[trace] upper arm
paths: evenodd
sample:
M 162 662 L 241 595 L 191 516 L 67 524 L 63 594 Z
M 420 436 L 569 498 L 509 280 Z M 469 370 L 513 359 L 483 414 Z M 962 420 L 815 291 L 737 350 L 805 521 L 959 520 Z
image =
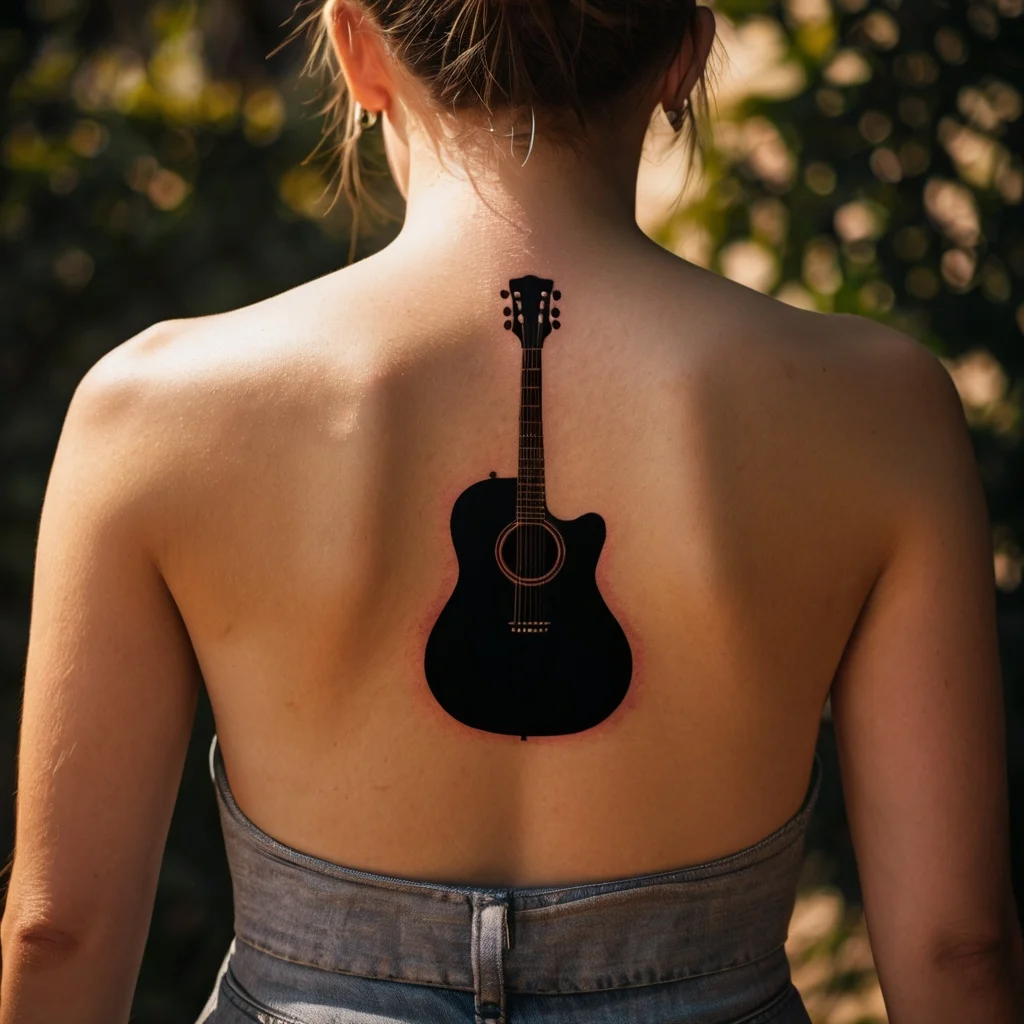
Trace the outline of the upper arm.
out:
M 157 878 L 193 720 L 200 679 L 188 635 L 151 553 L 154 527 L 167 487 L 168 449 L 174 430 L 161 426 L 144 353 L 128 343 L 100 360 L 79 383 L 65 418 L 44 496 L 36 550 L 19 751 L 15 852 L 3 926 L 6 939 L 37 931 L 105 943 L 112 953 L 138 965 L 149 927 Z
M 1002 686 L 996 634 L 993 564 L 986 504 L 959 398 L 942 364 L 923 346 L 893 331 L 882 335 L 884 398 L 873 407 L 878 428 L 881 501 L 890 530 L 888 556 L 847 647 L 830 693 L 841 774 L 870 935 L 883 985 L 896 986 L 901 971 L 940 958 L 944 950 L 970 949 L 1013 936 L 1013 898 L 1010 878 L 1008 808 Z

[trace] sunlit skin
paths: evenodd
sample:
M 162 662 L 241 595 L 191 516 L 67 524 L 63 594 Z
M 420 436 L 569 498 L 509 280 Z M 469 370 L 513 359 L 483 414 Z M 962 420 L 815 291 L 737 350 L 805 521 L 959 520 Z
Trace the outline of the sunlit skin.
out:
M 527 886 L 609 879 L 692 864 L 752 845 L 789 819 L 805 796 L 822 709 L 830 689 L 850 818 L 875 956 L 893 1021 L 1011 1021 L 1006 1001 L 964 1000 L 957 970 L 936 971 L 937 951 L 969 951 L 1011 934 L 1002 712 L 994 623 L 992 562 L 984 502 L 958 398 L 942 365 L 915 340 L 861 318 L 800 311 L 681 260 L 648 240 L 634 222 L 635 178 L 645 131 L 687 96 L 711 44 L 715 23 L 706 9 L 669 69 L 644 86 L 632 115 L 593 126 L 584 157 L 541 134 L 526 165 L 430 139 L 418 116 L 426 95 L 392 64 L 356 7 L 329 5 L 333 39 L 355 99 L 380 114 L 392 172 L 409 204 L 399 237 L 376 255 L 262 302 L 220 315 L 163 322 L 118 346 L 87 373 L 67 414 L 40 523 L 19 765 L 17 850 L 4 920 L 0 1024 L 126 1022 L 200 685 L 209 691 L 228 774 L 240 806 L 268 834 L 309 854 L 361 869 L 432 881 Z M 424 642 L 456 579 L 448 521 L 454 499 L 474 480 L 516 474 L 520 346 L 502 327 L 500 290 L 512 276 L 536 272 L 558 280 L 563 326 L 544 348 L 544 425 L 548 508 L 563 520 L 596 510 L 608 525 L 597 584 L 630 639 L 635 669 L 627 700 L 596 729 L 527 741 L 475 731 L 448 716 L 432 698 L 423 675 Z

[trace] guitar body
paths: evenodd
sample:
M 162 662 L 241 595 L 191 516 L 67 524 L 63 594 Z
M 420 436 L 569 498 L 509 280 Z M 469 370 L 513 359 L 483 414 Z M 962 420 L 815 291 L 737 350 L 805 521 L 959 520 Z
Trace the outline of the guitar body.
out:
M 632 673 L 632 656 L 626 636 L 600 594 L 594 574 L 606 535 L 603 517 L 592 512 L 570 521 L 557 520 L 544 510 L 543 521 L 517 522 L 517 479 L 492 477 L 469 486 L 456 501 L 451 514 L 451 535 L 460 568 L 457 585 L 431 631 L 425 651 L 425 673 L 431 692 L 448 714 L 472 728 L 519 737 L 576 733 L 597 726 L 619 706 L 628 689 Z

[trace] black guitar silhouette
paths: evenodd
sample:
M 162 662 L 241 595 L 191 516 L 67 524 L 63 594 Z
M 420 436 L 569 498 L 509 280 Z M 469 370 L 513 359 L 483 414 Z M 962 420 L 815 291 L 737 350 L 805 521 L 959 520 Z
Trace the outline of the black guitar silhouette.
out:
M 458 583 L 430 633 L 425 652 L 425 673 L 431 692 L 447 713 L 472 728 L 508 735 L 562 735 L 590 729 L 608 717 L 621 702 L 631 684 L 632 656 L 626 635 L 600 595 L 594 574 L 606 536 L 602 516 L 590 512 L 568 522 L 554 518 L 546 508 L 541 406 L 541 353 L 545 338 L 560 325 L 553 281 L 531 275 L 511 280 L 501 295 L 506 300 L 504 328 L 514 331 L 522 346 L 518 477 L 500 479 L 495 474 L 466 488 L 453 505 L 450 527 L 459 567 Z

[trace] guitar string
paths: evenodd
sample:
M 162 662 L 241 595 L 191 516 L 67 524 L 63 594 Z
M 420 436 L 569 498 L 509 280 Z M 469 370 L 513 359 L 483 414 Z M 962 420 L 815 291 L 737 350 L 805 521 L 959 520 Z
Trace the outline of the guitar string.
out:
M 531 579 L 536 580 L 538 573 L 536 546 L 538 529 L 535 520 L 537 514 L 536 503 L 537 440 L 536 421 L 537 412 L 536 403 L 532 402 L 532 390 L 536 374 L 531 372 L 530 389 L 530 420 L 531 428 L 530 435 L 528 489 L 531 508 L 531 525 L 527 528 L 529 532 L 528 543 L 528 552 L 530 556 L 530 565 Z M 535 582 L 530 588 L 530 605 L 528 614 L 533 625 L 527 628 L 536 629 L 536 613 L 535 609 L 538 586 Z M 531 324 L 534 346 L 531 350 L 531 370 L 536 368 L 532 365 L 536 360 L 536 346 L 539 341 L 539 333 L 536 324 Z
M 520 300 L 518 308 L 523 331 L 524 352 L 523 357 L 523 388 L 521 392 L 521 402 L 523 409 L 523 431 L 525 440 L 520 485 L 520 514 L 523 520 L 523 525 L 517 529 L 517 540 L 519 548 L 523 553 L 523 572 L 521 578 L 524 601 L 523 617 L 519 625 L 520 630 L 527 629 L 530 616 L 531 594 L 527 581 L 531 568 L 531 552 L 529 540 L 530 494 L 529 490 L 531 414 L 529 407 L 527 390 L 530 379 L 530 363 L 531 325 L 526 316 L 523 302 Z
M 532 479 L 533 439 L 533 411 L 529 399 L 529 387 L 532 380 L 532 363 L 533 325 L 527 318 L 523 309 L 524 325 L 524 333 L 528 338 L 525 362 L 527 366 L 526 387 L 523 392 L 523 400 L 526 426 L 525 471 L 523 494 L 524 500 L 525 526 L 523 530 L 523 538 L 525 554 L 526 577 L 524 581 L 526 601 L 526 614 L 524 629 L 529 630 L 529 623 L 532 617 L 533 588 L 529 583 L 533 570 L 533 558 L 531 530 L 530 525 L 533 515 L 531 483 Z
M 537 419 L 537 433 L 538 437 L 537 464 L 538 479 L 543 486 L 544 480 L 544 457 L 542 435 L 542 393 L 541 389 L 542 379 L 541 369 L 542 361 L 542 348 L 544 337 L 542 315 L 538 315 L 538 339 L 540 343 L 537 352 L 537 378 L 538 390 L 536 415 Z M 546 516 L 546 496 L 542 485 L 539 490 L 539 502 L 541 521 L 538 533 L 539 560 L 538 573 L 543 572 L 546 564 L 545 554 L 548 546 L 548 534 L 545 528 Z M 545 584 L 537 586 L 536 617 L 539 622 L 545 620 Z M 550 308 L 550 290 L 545 293 L 543 311 L 547 312 Z
M 517 586 L 523 591 L 521 609 L 524 613 L 515 626 L 519 631 L 524 630 L 529 619 L 530 593 L 525 581 L 525 575 L 529 570 L 529 497 L 527 476 L 530 457 L 530 417 L 527 388 L 530 377 L 530 324 L 523 311 L 523 306 L 517 296 L 516 317 L 521 326 L 523 350 L 522 355 L 519 474 L 516 538 L 517 556 L 522 555 L 517 571 Z
M 536 323 L 531 325 L 534 333 L 531 355 L 531 368 L 534 372 L 531 379 L 531 398 L 536 397 L 538 401 L 530 403 L 531 439 L 530 473 L 528 483 L 534 519 L 529 526 L 532 579 L 537 580 L 543 575 L 545 530 L 543 524 L 544 514 L 543 503 L 539 483 L 541 471 L 541 395 L 532 396 L 532 390 L 540 390 L 541 346 L 543 339 L 543 305 L 537 314 Z M 534 630 L 541 629 L 543 599 L 542 584 L 534 582 L 531 587 L 529 616 Z
M 521 627 L 522 597 L 522 564 L 523 546 L 520 534 L 521 529 L 519 521 L 522 513 L 521 505 L 523 492 L 521 486 L 517 490 L 516 525 L 512 535 L 515 541 L 516 549 L 516 578 L 515 582 L 516 604 L 516 610 L 514 616 L 514 630 L 518 631 Z M 520 419 L 520 447 L 518 463 L 519 484 L 522 482 L 523 462 L 522 436 L 524 429 L 523 421 L 525 410 L 521 410 Z M 513 289 L 512 293 L 513 303 L 513 316 L 519 321 L 521 305 L 518 295 Z M 521 374 L 521 397 L 525 381 L 525 357 Z M 523 332 L 525 335 L 525 324 Z
M 527 419 L 529 427 L 528 434 L 526 492 L 527 497 L 528 519 L 526 530 L 527 565 L 531 580 L 535 580 L 537 575 L 535 545 L 537 528 L 535 524 L 536 509 L 535 505 L 536 441 L 536 410 L 532 398 L 532 390 L 535 374 L 531 371 L 526 398 L 531 399 L 526 404 L 528 411 Z M 531 624 L 526 629 L 535 629 L 536 616 L 534 609 L 537 587 L 534 582 L 530 587 L 528 594 L 527 622 Z M 530 370 L 534 370 L 536 346 L 538 339 L 536 325 L 531 321 L 530 326 L 531 342 L 528 358 Z
M 527 389 L 530 379 L 531 324 L 525 315 L 521 292 L 517 295 L 516 316 L 521 326 L 523 347 L 521 381 L 521 440 L 516 537 L 518 565 L 517 572 L 517 584 L 520 590 L 520 616 L 517 622 L 517 631 L 525 630 L 530 617 L 531 595 L 529 585 L 525 582 L 530 571 L 531 557 L 529 530 L 530 496 L 528 487 L 531 452 L 530 447 L 530 430 L 531 414 L 527 400 Z
M 529 401 L 529 385 L 532 380 L 532 323 L 526 319 L 526 313 L 523 309 L 524 325 L 524 350 L 523 357 L 525 379 L 522 399 L 524 418 L 525 443 L 524 452 L 524 475 L 522 488 L 524 524 L 522 528 L 521 537 L 525 553 L 526 572 L 531 573 L 531 531 L 530 524 L 532 513 L 530 483 L 532 452 L 532 412 Z M 531 590 L 524 580 L 524 586 L 527 586 L 526 595 L 526 615 L 523 628 L 528 630 L 531 615 L 532 597 Z
M 538 316 L 538 333 L 540 345 L 537 351 L 537 379 L 538 389 L 536 414 L 537 420 L 537 471 L 539 484 L 543 485 L 544 480 L 542 410 L 541 372 L 542 354 L 542 347 L 544 339 L 541 317 Z M 544 525 L 546 517 L 544 486 L 538 486 L 538 492 L 540 516 L 541 521 L 537 536 L 538 548 L 538 572 L 543 573 L 546 562 L 545 557 L 548 536 Z M 545 584 L 537 586 L 536 617 L 539 622 L 544 620 Z M 546 307 L 551 305 L 545 296 Z
M 540 353 L 542 312 L 538 310 L 536 323 L 531 325 L 533 332 L 533 345 L 530 358 L 531 370 L 535 371 L 531 376 L 530 398 L 538 397 L 538 402 L 529 402 L 531 427 L 530 446 L 530 470 L 528 478 L 528 492 L 532 506 L 531 517 L 542 516 L 542 510 L 537 508 L 537 500 L 539 496 L 537 481 L 539 470 L 539 455 L 540 401 L 539 396 L 532 395 L 540 366 Z M 529 547 L 531 579 L 537 580 L 541 574 L 541 546 L 543 527 L 538 521 L 531 521 L 529 528 Z M 533 629 L 538 629 L 539 616 L 538 612 L 541 584 L 535 583 L 531 585 L 529 614 Z
M 524 347 L 521 376 L 521 449 L 519 459 L 519 483 L 514 534 L 516 538 L 516 579 L 514 583 L 514 628 L 540 630 L 544 612 L 543 584 L 522 582 L 526 580 L 540 580 L 546 563 L 547 531 L 544 524 L 546 517 L 540 482 L 543 466 L 540 443 L 541 417 L 541 395 L 536 402 L 527 401 L 527 390 L 540 390 L 540 384 L 527 375 L 533 372 L 540 376 L 541 353 L 539 346 L 543 333 L 543 307 L 538 311 L 535 324 L 522 313 L 521 292 L 518 296 L 512 291 L 515 308 L 513 315 L 522 326 Z M 542 300 L 549 296 L 551 292 L 543 292 Z

